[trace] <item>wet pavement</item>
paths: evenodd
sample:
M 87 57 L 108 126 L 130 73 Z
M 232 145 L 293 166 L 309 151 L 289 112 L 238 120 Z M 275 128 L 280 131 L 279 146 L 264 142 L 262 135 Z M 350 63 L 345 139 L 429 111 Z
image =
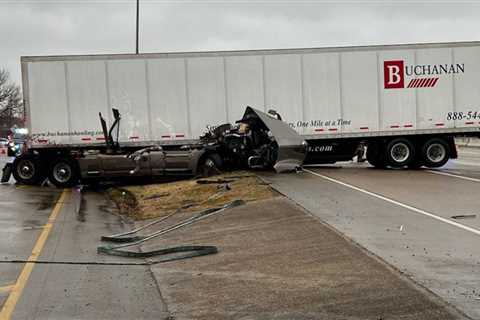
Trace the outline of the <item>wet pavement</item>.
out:
M 39 253 L 38 259 L 46 264 L 35 264 L 13 309 L 11 319 L 132 319 L 136 318 L 153 319 L 166 318 L 165 307 L 155 282 L 148 266 L 138 266 L 122 265 L 115 266 L 98 264 L 103 262 L 130 263 L 130 259 L 98 255 L 96 251 L 100 236 L 123 231 L 130 228 L 130 224 L 114 214 L 117 210 L 102 194 L 84 190 L 81 197 L 78 189 L 72 189 L 64 199 L 63 204 L 43 247 Z M 18 186 L 12 183 L 0 186 L 0 294 L 0 305 L 5 309 L 7 299 L 12 293 L 12 285 L 21 283 L 26 264 L 20 263 L 4 263 L 7 261 L 28 259 L 32 254 L 32 250 L 39 242 L 39 238 L 58 202 L 63 191 L 55 188 Z M 10 314 L 0 313 L 0 319 L 9 319 Z
M 207 320 L 228 319 L 326 319 L 333 320 L 340 319 L 363 320 L 380 319 L 464 319 L 461 315 L 430 293 L 417 286 L 408 279 L 319 221 L 292 202 L 282 197 L 249 204 L 233 209 L 218 216 L 152 242 L 144 250 L 181 244 L 216 245 L 220 249 L 217 255 L 156 265 L 151 267 L 172 315 L 175 319 L 203 319 Z
M 0 311 L 5 309 L 7 298 L 24 282 L 11 315 L 13 319 L 133 319 L 254 318 L 307 319 L 440 319 L 464 318 L 456 309 L 474 319 L 480 319 L 480 234 L 480 216 L 478 196 L 480 189 L 480 149 L 461 148 L 459 160 L 453 160 L 440 170 L 374 170 L 366 164 L 348 163 L 311 168 L 301 174 L 265 175 L 274 187 L 311 212 L 294 209 L 289 201 L 257 205 L 257 210 L 240 210 L 228 220 L 214 218 L 214 223 L 195 226 L 152 245 L 196 243 L 219 245 L 220 254 L 153 266 L 101 265 L 106 262 L 131 263 L 129 259 L 99 255 L 96 251 L 100 236 L 129 230 L 133 225 L 116 215 L 116 208 L 99 192 L 73 189 L 67 192 L 49 187 L 16 186 L 13 180 L 0 186 L 0 262 Z M 22 278 L 29 264 L 7 262 L 28 259 L 50 224 L 51 228 L 36 258 L 46 264 L 35 264 L 27 279 Z M 452 219 L 454 215 L 471 216 L 463 219 Z M 446 305 L 430 291 L 451 305 Z M 454 222 L 459 225 L 446 223 L 440 219 Z M 55 219 L 51 216 L 61 207 Z M 6 159 L 0 159 L 1 168 Z
M 480 149 L 469 148 L 460 150 L 460 159 L 451 161 L 444 167 L 433 172 L 429 170 L 410 171 L 406 170 L 377 170 L 364 163 L 341 163 L 331 166 L 310 167 L 305 172 L 295 175 L 266 175 L 266 179 L 279 191 L 302 206 L 349 238 L 395 267 L 421 285 L 435 293 L 474 319 L 480 319 L 480 215 L 478 195 L 480 188 Z M 457 215 L 470 216 L 463 219 L 453 219 Z M 451 224 L 441 219 L 453 222 Z

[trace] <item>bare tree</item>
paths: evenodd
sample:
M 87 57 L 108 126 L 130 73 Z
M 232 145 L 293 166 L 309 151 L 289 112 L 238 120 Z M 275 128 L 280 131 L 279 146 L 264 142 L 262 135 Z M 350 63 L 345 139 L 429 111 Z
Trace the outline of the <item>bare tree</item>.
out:
M 23 121 L 24 115 L 23 101 L 21 93 L 20 87 L 11 81 L 9 73 L 4 69 L 0 69 L 0 135 L 5 135 L 8 130 L 14 125 L 21 125 Z

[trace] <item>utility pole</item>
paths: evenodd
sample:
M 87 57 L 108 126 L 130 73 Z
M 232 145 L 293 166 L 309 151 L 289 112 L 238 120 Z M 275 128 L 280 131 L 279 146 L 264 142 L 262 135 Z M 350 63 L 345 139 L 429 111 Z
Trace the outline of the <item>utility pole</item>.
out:
M 136 54 L 139 54 L 139 0 L 136 0 Z

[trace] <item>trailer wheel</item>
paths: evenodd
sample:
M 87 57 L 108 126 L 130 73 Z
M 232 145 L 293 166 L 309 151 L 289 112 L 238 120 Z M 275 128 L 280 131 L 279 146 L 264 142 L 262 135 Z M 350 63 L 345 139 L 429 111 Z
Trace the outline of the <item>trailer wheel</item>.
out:
M 205 156 L 199 161 L 199 164 L 197 172 L 203 176 L 204 177 L 208 177 L 219 174 L 221 173 L 222 161 L 221 157 L 217 154 L 209 154 Z
M 49 171 L 49 179 L 56 187 L 63 188 L 69 187 L 73 186 L 78 183 L 79 179 L 79 174 L 76 163 L 73 159 L 67 158 L 60 158 L 53 161 Z
M 407 165 L 409 169 L 416 170 L 421 168 L 424 164 L 423 159 L 417 155 L 412 161 L 411 163 Z
M 367 146 L 366 158 L 369 163 L 376 168 L 383 169 L 387 166 L 387 165 L 386 161 L 384 157 L 384 153 L 381 147 L 378 143 L 369 143 Z
M 386 158 L 389 165 L 394 168 L 400 168 L 409 165 L 415 158 L 415 149 L 412 143 L 408 140 L 404 138 L 398 138 L 392 140 L 387 144 L 386 151 Z
M 446 141 L 438 138 L 434 138 L 429 140 L 423 145 L 422 150 L 422 155 L 425 166 L 432 168 L 437 168 L 442 166 L 446 164 L 450 157 L 450 149 Z
M 19 183 L 27 185 L 35 185 L 39 183 L 44 176 L 40 160 L 35 155 L 29 154 L 24 154 L 15 158 L 13 165 L 13 175 L 16 181 Z

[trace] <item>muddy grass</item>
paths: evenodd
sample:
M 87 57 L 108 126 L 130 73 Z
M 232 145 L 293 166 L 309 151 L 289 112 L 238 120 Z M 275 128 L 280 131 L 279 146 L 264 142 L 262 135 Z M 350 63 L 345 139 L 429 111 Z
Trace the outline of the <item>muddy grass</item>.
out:
M 141 220 L 165 216 L 179 210 L 183 212 L 197 212 L 209 208 L 223 205 L 237 199 L 241 199 L 248 202 L 272 198 L 278 195 L 275 191 L 257 177 L 251 173 L 242 171 L 217 176 L 206 179 L 190 180 L 159 184 L 136 186 L 130 186 L 119 188 L 112 188 L 107 191 L 109 195 L 116 203 L 121 213 L 129 216 L 137 220 Z

